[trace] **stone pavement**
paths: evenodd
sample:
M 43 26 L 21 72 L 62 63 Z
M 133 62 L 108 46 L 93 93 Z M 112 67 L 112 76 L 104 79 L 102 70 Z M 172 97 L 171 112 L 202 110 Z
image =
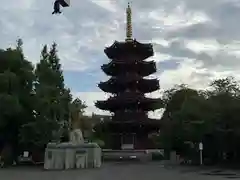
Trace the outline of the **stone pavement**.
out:
M 160 180 L 158 179 L 165 180 L 219 180 L 229 178 L 231 178 L 223 175 L 210 175 L 204 174 L 196 168 L 176 166 L 174 167 L 169 166 L 165 166 L 160 163 L 153 163 L 125 162 L 119 163 L 107 163 L 102 166 L 102 168 L 96 169 L 75 170 L 65 171 L 44 171 L 38 168 L 20 168 L 4 169 L 0 169 L 0 180 L 62 180 Z
M 236 178 L 240 179 L 240 170 L 234 169 L 230 169 L 222 168 L 211 166 L 178 166 L 180 165 L 175 166 L 171 166 L 165 165 L 165 168 L 168 169 L 172 169 L 176 170 L 181 173 L 195 173 L 201 175 L 214 176 L 218 177 L 222 177 L 232 179 L 234 178 L 235 180 Z

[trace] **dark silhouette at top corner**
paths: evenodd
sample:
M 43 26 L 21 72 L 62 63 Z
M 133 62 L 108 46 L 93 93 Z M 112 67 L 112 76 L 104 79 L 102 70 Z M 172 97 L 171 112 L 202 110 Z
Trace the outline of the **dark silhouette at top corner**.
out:
M 54 12 L 53 10 L 52 14 L 61 14 L 60 7 L 60 0 L 55 0 L 54 5 Z

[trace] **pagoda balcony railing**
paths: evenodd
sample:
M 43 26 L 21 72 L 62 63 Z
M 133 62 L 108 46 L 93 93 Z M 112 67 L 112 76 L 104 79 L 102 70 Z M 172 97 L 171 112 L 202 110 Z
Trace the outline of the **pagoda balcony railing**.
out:
M 161 100 L 162 99 L 153 99 L 144 97 L 140 98 L 134 98 L 128 99 L 121 97 L 117 97 L 115 98 L 109 98 L 108 100 L 104 101 L 97 101 L 95 104 L 96 106 L 102 110 L 107 110 L 112 112 L 116 112 L 118 110 L 130 109 L 134 110 L 136 109 L 140 109 L 144 111 L 149 111 L 161 108 L 163 108 L 163 104 Z
M 110 78 L 107 82 L 121 82 L 123 83 L 131 81 L 138 81 L 143 79 L 143 77 L 136 73 L 132 72 L 126 72 L 126 73 L 116 76 Z M 147 78 L 146 80 L 148 80 Z
M 143 79 L 142 77 L 137 74 L 133 73 L 128 73 L 124 74 L 121 74 L 123 75 L 113 77 L 108 80 L 110 82 L 122 82 L 122 83 L 134 81 L 138 81 Z
M 151 60 L 153 61 L 132 61 L 128 62 L 130 61 L 121 60 L 117 60 L 115 61 L 111 61 L 111 62 L 107 64 L 104 64 L 100 67 L 106 68 L 121 67 L 125 68 L 130 66 L 131 68 L 134 67 L 145 67 L 147 66 L 152 67 L 156 67 L 156 65 L 155 61 Z
M 120 98 L 126 99 L 130 99 L 128 100 L 135 99 L 140 99 L 144 97 L 145 97 L 143 93 L 141 92 L 126 91 L 125 92 L 121 92 L 114 95 L 109 99 L 113 99 Z
M 155 99 L 156 98 L 151 98 L 145 97 L 145 96 L 142 92 L 138 93 L 140 92 L 121 92 L 123 93 L 115 94 L 111 94 L 109 98 L 103 102 L 110 102 L 114 101 L 123 102 L 152 102 L 150 101 L 154 102 L 160 100 L 159 98 Z
M 127 112 L 122 111 L 120 112 L 115 112 L 113 118 L 115 120 L 127 121 L 132 120 L 137 120 L 144 119 L 148 118 L 148 116 L 146 112 L 142 111 L 125 111 Z
M 146 115 L 147 113 L 147 111 L 143 111 L 140 109 L 130 110 L 132 109 L 126 109 L 119 111 L 115 111 L 114 114 L 115 115 L 127 114 L 138 115 Z
M 117 82 L 122 83 L 134 81 L 138 81 L 142 79 L 142 77 L 136 74 L 131 74 L 127 73 L 129 74 L 123 74 L 120 76 L 112 77 L 106 82 L 113 83 Z
M 114 121 L 110 123 L 105 127 L 102 128 L 103 131 L 106 131 L 111 132 L 115 134 L 123 134 L 128 133 L 126 134 L 133 133 L 142 133 L 146 134 L 159 131 L 160 127 L 161 127 L 161 123 L 159 122 L 154 121 L 154 122 L 147 119 L 144 119 L 136 121 L 129 120 L 131 121 Z
M 139 119 L 114 119 L 106 124 L 106 126 L 102 128 L 107 128 L 104 130 L 107 130 L 113 132 L 118 133 L 122 131 L 123 132 L 128 129 L 133 132 L 135 132 L 141 129 L 142 130 L 147 130 L 156 129 L 158 132 L 161 126 L 162 126 L 162 122 L 158 119 L 152 119 L 147 117 L 143 117 Z
M 128 84 L 142 84 L 148 86 L 153 86 L 158 85 L 159 87 L 159 81 L 156 79 L 145 79 L 138 77 L 134 76 L 136 77 L 123 78 L 125 77 L 117 78 L 112 78 L 105 82 L 101 82 L 100 84 L 108 85 L 121 86 L 126 86 L 126 88 Z
M 118 74 L 121 74 L 126 72 L 126 71 L 130 72 L 134 72 L 142 76 L 147 76 L 151 74 L 156 72 L 156 64 L 154 61 L 146 62 L 145 61 L 139 62 L 130 63 L 126 62 L 125 63 L 121 61 L 122 62 L 112 62 L 108 64 L 104 64 L 101 68 L 107 75 L 114 76 Z

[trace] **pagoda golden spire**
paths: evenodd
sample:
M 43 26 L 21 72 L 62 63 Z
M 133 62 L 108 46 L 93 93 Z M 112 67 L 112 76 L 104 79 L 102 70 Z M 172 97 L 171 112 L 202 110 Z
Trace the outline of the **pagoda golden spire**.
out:
M 132 36 L 132 13 L 129 1 L 128 4 L 128 6 L 126 10 L 126 21 L 127 19 L 126 27 L 126 41 L 128 42 L 133 41 Z

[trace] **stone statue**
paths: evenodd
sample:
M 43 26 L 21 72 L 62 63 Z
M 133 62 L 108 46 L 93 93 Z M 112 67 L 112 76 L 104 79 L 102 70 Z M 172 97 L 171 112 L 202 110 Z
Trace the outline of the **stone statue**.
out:
M 84 107 L 80 99 L 75 99 L 72 103 L 70 107 L 70 119 L 71 129 L 72 129 L 70 133 L 70 142 L 74 143 L 75 144 L 84 143 L 83 132 L 82 133 L 83 125 L 83 115 L 82 107 Z
M 70 142 L 74 144 L 80 144 L 84 143 L 84 140 L 83 135 L 81 129 L 75 129 L 71 131 L 70 134 Z

